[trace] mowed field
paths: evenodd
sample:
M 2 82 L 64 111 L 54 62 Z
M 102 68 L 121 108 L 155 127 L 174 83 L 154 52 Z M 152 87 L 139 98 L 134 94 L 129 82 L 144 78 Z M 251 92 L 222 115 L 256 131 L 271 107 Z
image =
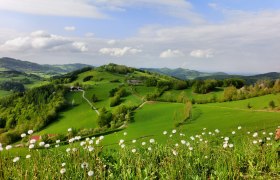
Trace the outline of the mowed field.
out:
M 67 99 L 69 103 L 73 102 L 74 106 L 70 108 L 59 114 L 59 119 L 55 122 L 46 127 L 44 130 L 39 133 L 40 134 L 60 134 L 58 133 L 64 134 L 66 133 L 68 128 L 73 128 L 77 129 L 84 128 L 93 128 L 97 127 L 97 114 L 90 106 L 82 97 L 82 92 L 72 92 L 67 95 Z

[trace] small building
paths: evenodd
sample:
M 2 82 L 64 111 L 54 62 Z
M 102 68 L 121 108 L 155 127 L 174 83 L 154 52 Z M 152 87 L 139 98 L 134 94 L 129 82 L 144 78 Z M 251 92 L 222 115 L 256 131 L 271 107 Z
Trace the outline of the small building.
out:
M 140 80 L 134 79 L 130 79 L 132 80 L 127 80 L 127 83 L 131 85 L 138 85 L 142 84 L 142 81 Z

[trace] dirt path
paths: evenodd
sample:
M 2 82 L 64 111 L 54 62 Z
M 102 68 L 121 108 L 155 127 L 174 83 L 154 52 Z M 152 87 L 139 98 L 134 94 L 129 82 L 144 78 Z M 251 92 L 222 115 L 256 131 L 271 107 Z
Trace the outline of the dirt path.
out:
M 95 110 L 95 112 L 99 115 L 100 114 L 96 107 L 94 106 L 93 105 L 85 96 L 85 91 L 84 90 L 80 90 L 84 93 L 82 95 L 83 99 L 85 99 L 91 107 L 91 108 Z

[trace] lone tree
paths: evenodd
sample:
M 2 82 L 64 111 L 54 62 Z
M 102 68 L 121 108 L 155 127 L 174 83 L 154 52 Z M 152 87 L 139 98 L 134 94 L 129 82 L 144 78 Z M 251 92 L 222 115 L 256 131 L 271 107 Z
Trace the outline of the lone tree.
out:
M 275 102 L 273 100 L 269 102 L 269 107 L 273 109 L 276 107 Z
M 92 102 L 97 102 L 98 100 L 98 98 L 94 93 L 91 98 Z

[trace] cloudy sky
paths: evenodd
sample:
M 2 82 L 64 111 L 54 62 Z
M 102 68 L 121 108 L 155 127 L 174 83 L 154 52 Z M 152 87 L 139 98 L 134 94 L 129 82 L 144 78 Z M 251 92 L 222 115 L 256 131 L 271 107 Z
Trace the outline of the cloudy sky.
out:
M 179 67 L 211 72 L 218 71 L 237 73 L 259 73 L 273 71 L 280 72 L 280 1 L 276 0 L 171 0 L 23 0 L 0 0 L 0 57 L 11 57 L 43 64 L 85 63 L 95 65 L 101 65 L 111 62 L 136 67 L 166 67 L 175 68 Z

